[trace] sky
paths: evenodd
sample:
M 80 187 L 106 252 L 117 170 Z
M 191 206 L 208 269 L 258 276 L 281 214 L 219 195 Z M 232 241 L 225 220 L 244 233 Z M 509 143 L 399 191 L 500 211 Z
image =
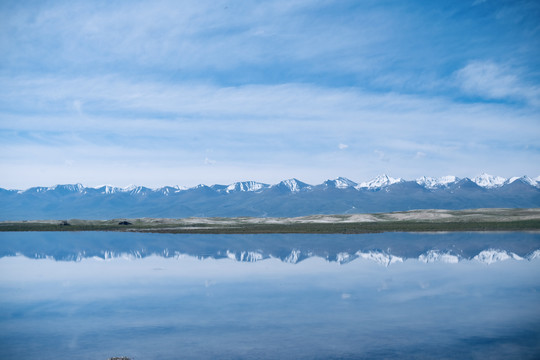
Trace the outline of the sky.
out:
M 451 0 L 375 1 L 274 0 L 244 1 L 21 1 L 0 1 L 0 187 L 17 189 L 72 183 L 125 186 L 132 184 L 156 187 L 167 185 L 227 184 L 248 179 L 272 184 L 291 177 L 313 184 L 341 176 L 361 183 L 381 174 L 411 179 L 426 175 L 471 177 L 484 173 L 503 176 L 540 176 L 540 1 Z

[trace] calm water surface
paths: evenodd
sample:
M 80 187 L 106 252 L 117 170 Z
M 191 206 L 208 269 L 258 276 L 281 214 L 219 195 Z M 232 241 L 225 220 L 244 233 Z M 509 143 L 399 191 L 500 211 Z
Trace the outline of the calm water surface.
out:
M 107 359 L 113 356 L 128 356 L 134 359 L 247 358 L 323 359 L 332 358 L 540 358 L 540 243 L 540 235 L 533 233 L 482 233 L 331 235 L 189 235 L 105 233 L 0 233 L 0 359 Z

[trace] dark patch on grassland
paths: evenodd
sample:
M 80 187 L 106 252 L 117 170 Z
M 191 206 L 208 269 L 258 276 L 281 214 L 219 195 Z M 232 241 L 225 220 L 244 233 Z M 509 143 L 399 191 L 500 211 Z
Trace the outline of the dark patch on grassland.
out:
M 105 223 L 86 223 L 79 224 L 73 223 L 69 226 L 59 223 L 13 222 L 0 223 L 0 231 L 121 231 L 167 233 L 234 234 L 293 233 L 350 234 L 388 232 L 426 232 L 449 231 L 535 231 L 540 230 L 540 219 L 531 219 L 527 220 L 499 221 L 483 221 L 479 222 L 467 221 L 397 221 L 330 223 L 298 223 L 286 224 L 282 223 L 272 224 L 209 224 L 205 223 L 177 224 L 164 224 L 136 223 L 129 225 L 124 225 Z

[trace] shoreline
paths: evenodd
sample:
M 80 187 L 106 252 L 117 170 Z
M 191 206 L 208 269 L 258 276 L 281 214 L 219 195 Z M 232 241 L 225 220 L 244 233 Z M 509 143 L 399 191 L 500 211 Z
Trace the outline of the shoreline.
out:
M 155 233 L 216 234 L 280 234 L 287 233 L 326 234 L 351 234 L 393 232 L 451 232 L 510 231 L 540 231 L 540 208 L 532 209 L 483 209 L 461 210 L 415 210 L 402 212 L 340 215 L 317 215 L 289 218 L 264 218 L 242 217 L 220 218 L 183 218 L 179 219 L 153 218 L 97 220 L 72 219 L 68 220 L 39 220 L 5 221 L 0 222 L 0 232 L 35 231 L 109 231 Z

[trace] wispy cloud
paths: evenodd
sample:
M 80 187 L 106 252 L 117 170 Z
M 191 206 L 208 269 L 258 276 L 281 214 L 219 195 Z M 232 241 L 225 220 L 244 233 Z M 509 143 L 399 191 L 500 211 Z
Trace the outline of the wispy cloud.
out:
M 249 172 L 257 168 L 256 164 L 268 167 L 279 166 L 282 170 L 257 180 L 272 182 L 285 173 L 294 175 L 294 169 L 310 175 L 309 181 L 324 180 L 327 169 L 334 169 L 332 175 L 347 172 L 351 177 L 362 178 L 378 174 L 382 166 L 401 176 L 416 176 L 427 162 L 438 161 L 442 164 L 460 162 L 460 175 L 490 154 L 503 151 L 527 154 L 527 159 L 538 157 L 540 152 L 533 147 L 540 132 L 536 109 L 519 109 L 499 104 L 461 104 L 448 99 L 394 94 L 373 94 L 350 88 L 333 89 L 301 84 L 222 87 L 207 85 L 192 86 L 130 81 L 108 77 L 70 79 L 58 78 L 28 79 L 6 79 L 13 91 L 3 93 L 0 134 L 4 173 L 15 173 L 14 166 L 72 161 L 77 165 L 93 167 L 100 163 L 132 164 L 135 169 L 131 173 L 120 166 L 103 173 L 100 183 L 113 182 L 104 178 L 142 177 L 140 163 L 162 177 L 173 168 L 191 169 L 192 178 L 208 172 L 198 167 L 201 161 L 217 170 L 212 179 L 217 182 L 234 167 L 248 170 L 233 172 L 253 179 Z M 11 103 L 25 103 L 24 110 L 8 108 Z M 74 110 L 74 101 L 80 101 L 82 112 Z M 65 172 L 76 172 L 76 166 L 70 166 Z M 335 154 L 336 142 L 340 150 L 348 149 Z M 54 174 L 62 174 L 54 164 Z M 131 183 L 135 181 L 124 179 L 120 183 Z M 212 148 L 212 152 L 196 150 Z
M 174 1 L 160 0 L 151 2 L 138 1 L 120 2 L 77 2 L 57 1 L 29 4 L 23 2 L 2 6 L 0 26 L 2 53 L 0 64 L 5 72 L 48 72 L 75 75 L 118 74 L 132 78 L 159 78 L 162 82 L 195 81 L 202 80 L 223 85 L 262 83 L 316 82 L 320 84 L 382 87 L 386 90 L 412 91 L 425 87 L 426 82 L 440 84 L 440 80 L 472 59 L 483 57 L 495 57 L 502 53 L 511 54 L 519 61 L 531 62 L 538 44 L 535 18 L 524 14 L 523 5 L 487 6 L 483 14 L 472 10 L 470 1 L 458 1 L 443 9 L 424 2 L 388 2 L 383 5 L 376 2 L 336 1 L 244 1 L 240 5 L 225 1 Z M 496 15 L 504 10 L 522 18 L 519 24 L 510 28 Z M 535 8 L 527 5 L 527 13 L 534 14 Z M 437 86 L 428 86 L 429 91 L 437 91 Z
M 490 61 L 473 61 L 461 69 L 456 72 L 456 77 L 461 88 L 468 94 L 489 99 L 502 99 L 527 101 L 536 106 L 540 105 L 540 87 L 529 85 L 524 82 L 516 71 L 507 66 L 502 66 Z
M 540 135 L 538 63 L 540 40 L 535 2 L 501 4 L 489 1 L 472 7 L 472 1 L 457 1 L 446 7 L 437 2 L 422 2 L 293 1 L 187 1 L 71 2 L 59 0 L 44 3 L 0 2 L 0 169 L 4 186 L 81 182 L 159 185 L 233 181 L 248 178 L 271 183 L 292 176 L 314 183 L 336 175 L 362 180 L 385 171 L 403 177 L 476 174 L 479 163 L 504 176 L 539 172 L 540 150 L 536 144 Z

